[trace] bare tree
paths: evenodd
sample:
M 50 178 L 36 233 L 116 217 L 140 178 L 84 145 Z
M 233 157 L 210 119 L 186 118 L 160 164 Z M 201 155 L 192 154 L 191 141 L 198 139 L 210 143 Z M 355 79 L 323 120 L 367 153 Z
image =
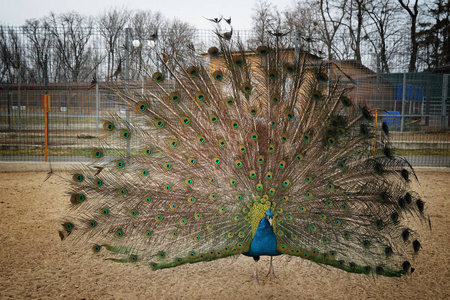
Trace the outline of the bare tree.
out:
M 366 5 L 369 0 L 350 0 L 350 4 L 346 6 L 347 14 L 346 21 L 343 25 L 347 28 L 350 42 L 350 47 L 353 51 L 354 59 L 361 63 L 361 43 L 363 38 L 365 38 L 363 30 L 363 26 L 366 15 Z
M 338 32 L 340 27 L 343 23 L 343 19 L 345 18 L 346 14 L 346 9 L 348 0 L 318 0 L 319 11 L 323 25 L 321 28 L 321 40 L 325 43 L 327 50 L 327 59 L 333 59 L 333 50 L 335 38 Z
M 416 71 L 416 65 L 418 48 L 418 44 L 416 36 L 417 36 L 417 18 L 419 13 L 418 6 L 418 0 L 414 0 L 412 4 L 409 0 L 405 1 L 401 0 L 398 0 L 401 6 L 408 12 L 410 19 L 410 25 L 411 25 L 410 29 L 411 49 L 410 60 L 408 70 L 410 72 Z M 410 8 L 411 3 L 413 8 Z
M 364 28 L 374 51 L 380 61 L 381 72 L 388 73 L 390 72 L 389 60 L 395 54 L 400 44 L 401 38 L 400 31 L 401 27 L 396 24 L 401 24 L 401 8 L 396 4 L 398 3 L 388 0 L 371 0 L 366 3 L 365 9 L 372 22 Z
M 425 64 L 427 70 L 428 70 L 450 63 L 450 0 L 436 0 L 427 6 L 426 4 L 427 9 L 424 15 L 428 18 L 422 22 L 419 21 L 419 25 L 422 29 L 418 33 L 418 50 L 419 50 L 417 58 L 418 60 L 417 64 Z
M 300 48 L 309 52 L 313 51 L 319 54 L 321 53 L 321 46 L 322 44 L 319 38 L 319 32 L 323 31 L 321 19 L 320 18 L 316 6 L 309 2 L 296 2 L 293 8 L 290 8 L 284 11 L 284 25 L 287 29 L 296 33 L 297 35 Z
M 281 22 L 279 17 L 279 13 L 273 5 L 273 4 L 266 0 L 258 0 L 253 10 L 252 18 L 253 28 L 257 36 L 255 44 L 259 45 L 264 44 L 268 37 L 268 31 L 280 29 L 279 25 Z
M 24 48 L 20 40 L 19 35 L 15 29 L 11 27 L 4 26 L 0 26 L 0 60 L 2 64 L 0 76 L 0 80 L 2 80 L 6 77 L 9 82 L 15 81 L 16 76 L 24 76 L 23 72 L 21 72 L 21 68 L 25 67 Z
M 161 32 L 162 33 L 161 38 L 162 40 L 160 41 L 162 49 L 170 56 L 178 58 L 183 58 L 188 50 L 187 45 L 194 44 L 195 33 L 195 29 L 187 23 L 179 20 L 175 20 L 168 23 L 166 27 L 167 29 Z
M 52 13 L 45 19 L 49 27 L 51 32 L 55 39 L 55 46 L 58 53 L 58 57 L 67 71 L 70 75 L 71 80 L 76 82 L 81 79 L 85 79 L 92 70 L 88 70 L 83 73 L 83 68 L 86 67 L 88 61 L 91 54 L 91 49 L 87 46 L 92 33 L 92 19 L 89 17 L 85 17 L 77 13 L 73 12 L 57 16 Z M 62 80 L 69 74 L 62 74 L 64 78 L 55 78 L 55 80 Z
M 52 45 L 52 36 L 48 24 L 37 19 L 27 20 L 23 28 L 28 40 L 31 44 L 31 49 L 28 49 L 28 58 L 32 61 L 31 72 L 33 73 L 30 77 L 30 81 L 42 82 L 47 75 L 45 72 Z
M 141 46 L 136 49 L 132 49 L 133 57 L 136 64 L 134 68 L 137 71 L 136 74 L 132 74 L 132 77 L 136 76 L 141 73 L 143 66 L 148 66 L 156 61 L 155 53 L 151 47 L 148 47 L 148 42 L 151 41 L 156 44 L 162 49 L 160 41 L 162 40 L 161 31 L 165 27 L 167 22 L 160 12 L 155 13 L 149 10 L 138 10 L 133 13 L 131 17 L 130 26 L 133 30 L 131 32 L 132 40 L 136 39 L 141 41 Z
M 115 65 L 116 59 L 116 53 L 118 46 L 119 38 L 122 36 L 128 21 L 130 18 L 131 12 L 125 8 L 118 8 L 116 7 L 104 12 L 104 13 L 97 17 L 97 22 L 100 33 L 105 39 L 105 45 L 107 52 L 107 72 L 108 76 L 112 74 L 116 67 Z M 118 59 L 121 59 L 120 54 Z

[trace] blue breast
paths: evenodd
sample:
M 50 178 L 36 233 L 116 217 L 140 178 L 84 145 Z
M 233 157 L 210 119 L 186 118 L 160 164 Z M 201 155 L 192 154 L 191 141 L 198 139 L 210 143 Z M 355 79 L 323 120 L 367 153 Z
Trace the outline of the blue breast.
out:
M 274 233 L 273 228 L 270 224 L 268 220 L 264 217 L 260 222 L 256 231 L 252 242 L 249 251 L 242 254 L 249 256 L 259 256 L 263 255 L 272 256 L 280 255 L 281 253 L 276 250 L 277 244 L 276 237 Z

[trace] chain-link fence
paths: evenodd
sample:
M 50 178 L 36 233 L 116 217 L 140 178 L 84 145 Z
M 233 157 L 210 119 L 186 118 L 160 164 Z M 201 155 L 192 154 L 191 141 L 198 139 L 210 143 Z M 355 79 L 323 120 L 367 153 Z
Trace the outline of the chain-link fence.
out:
M 158 38 L 153 35 L 141 36 L 128 30 L 117 35 L 112 46 L 110 39 L 99 31 L 80 31 L 73 39 L 74 45 L 43 28 L 33 31 L 22 28 L 14 28 L 4 33 L 2 42 L 9 41 L 8 60 L 2 60 L 0 84 L 0 160 L 17 161 L 80 161 L 87 160 L 96 137 L 101 133 L 104 120 L 112 113 L 125 114 L 125 107 L 119 106 L 116 95 L 107 87 L 112 83 L 123 84 L 128 83 L 138 89 L 145 73 L 142 66 L 149 65 L 158 68 L 154 49 L 166 51 L 169 55 L 190 57 L 189 52 L 206 53 L 208 47 L 216 43 L 216 36 L 212 31 L 158 32 Z M 390 128 L 392 145 L 396 154 L 404 156 L 415 166 L 450 166 L 449 95 L 449 76 L 444 74 L 424 73 L 393 73 L 385 74 L 371 64 L 365 65 L 354 60 L 323 60 L 330 72 L 346 78 L 353 86 L 350 96 L 356 104 L 367 103 L 376 113 L 379 127 L 385 121 Z M 257 46 L 259 38 L 254 32 L 243 31 L 232 33 L 240 37 L 246 46 Z M 296 54 L 304 49 L 294 32 L 286 37 L 287 44 Z M 371 61 L 372 54 L 368 52 L 362 62 Z M 315 53 L 309 53 L 316 59 L 322 59 Z M 84 45 L 79 38 L 86 34 Z M 84 49 L 74 46 L 83 44 Z M 41 52 L 35 50 L 40 47 L 44 48 Z

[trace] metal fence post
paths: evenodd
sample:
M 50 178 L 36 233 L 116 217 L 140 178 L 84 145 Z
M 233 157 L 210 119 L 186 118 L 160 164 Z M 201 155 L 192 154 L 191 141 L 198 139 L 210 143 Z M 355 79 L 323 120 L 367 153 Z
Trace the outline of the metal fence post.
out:
M 377 54 L 377 74 L 376 81 L 377 89 L 377 93 L 379 92 L 380 82 L 380 75 L 381 71 L 380 64 L 381 59 L 380 58 L 380 54 Z
M 8 78 L 7 85 L 7 107 L 8 125 L 9 131 L 13 130 L 12 129 L 11 118 L 11 95 L 9 83 L 9 79 Z
M 97 80 L 96 79 L 95 88 L 96 106 L 96 134 L 98 137 L 99 123 L 99 85 Z M 97 78 L 97 67 L 95 70 L 95 78 Z
M 125 83 L 126 87 L 125 88 L 126 94 L 129 94 L 129 40 L 130 30 L 129 28 L 125 28 L 126 37 L 125 42 L 126 53 L 126 57 L 125 74 Z M 126 121 L 128 125 L 130 121 L 129 110 L 129 109 L 128 105 L 126 105 Z M 130 141 L 131 140 L 127 139 L 127 144 L 126 148 L 127 154 L 130 154 Z
M 430 120 L 430 111 L 431 93 L 431 83 L 429 79 L 427 79 L 426 95 L 425 106 L 425 126 L 429 126 Z
M 448 88 L 449 74 L 444 74 L 443 76 L 442 99 L 441 118 L 441 129 L 444 130 L 446 126 L 446 115 L 447 109 L 446 102 L 448 95 Z
M 404 73 L 403 76 L 403 81 L 402 98 L 402 104 L 401 121 L 401 132 L 405 131 L 404 130 L 404 116 L 405 112 L 406 94 L 406 73 Z
M 20 71 L 20 67 L 19 65 L 18 78 L 17 77 L 18 85 L 18 108 L 19 126 L 19 134 L 21 134 L 21 128 L 22 130 L 21 121 L 21 86 Z

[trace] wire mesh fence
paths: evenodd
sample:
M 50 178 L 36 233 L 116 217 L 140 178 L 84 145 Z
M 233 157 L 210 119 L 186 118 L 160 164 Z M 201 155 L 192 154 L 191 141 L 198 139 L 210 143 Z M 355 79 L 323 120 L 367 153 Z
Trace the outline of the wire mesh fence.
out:
M 38 45 L 46 35 L 44 28 L 34 35 L 22 28 L 9 32 L 10 37 L 16 34 L 17 48 L 9 54 L 17 60 L 9 65 L 2 61 L 3 74 L 0 83 L 0 160 L 15 161 L 88 161 L 98 136 L 102 135 L 103 123 L 111 114 L 126 114 L 126 109 L 108 87 L 110 83 L 123 84 L 127 83 L 138 90 L 145 74 L 143 64 L 158 70 L 158 61 L 154 56 L 155 50 L 164 50 L 172 55 L 189 56 L 189 52 L 206 53 L 209 46 L 214 45 L 216 37 L 211 31 L 196 30 L 182 33 L 161 32 L 156 44 L 151 36 L 139 36 L 130 31 L 118 35 L 114 47 L 108 45 L 106 37 L 99 32 L 91 31 L 85 46 L 85 53 L 65 51 L 68 60 L 62 56 L 57 41 L 49 44 L 46 54 L 40 58 L 31 50 Z M 390 128 L 392 145 L 396 154 L 404 156 L 415 166 L 441 166 L 450 167 L 449 84 L 449 74 L 419 73 L 383 73 L 354 60 L 323 60 L 313 53 L 309 53 L 311 57 L 326 64 L 330 74 L 341 76 L 354 86 L 349 96 L 356 105 L 366 103 L 376 114 L 379 133 L 382 122 L 386 122 Z M 258 38 L 254 32 L 236 32 L 247 46 L 258 45 Z M 298 52 L 302 49 L 295 38 L 295 34 L 291 34 L 287 40 L 288 48 L 295 52 L 291 57 L 298 57 Z M 367 53 L 365 61 L 369 61 L 371 53 Z M 40 42 L 32 39 L 33 36 L 41 38 Z M 141 40 L 137 47 L 133 40 Z M 120 67 L 121 72 L 113 76 Z

